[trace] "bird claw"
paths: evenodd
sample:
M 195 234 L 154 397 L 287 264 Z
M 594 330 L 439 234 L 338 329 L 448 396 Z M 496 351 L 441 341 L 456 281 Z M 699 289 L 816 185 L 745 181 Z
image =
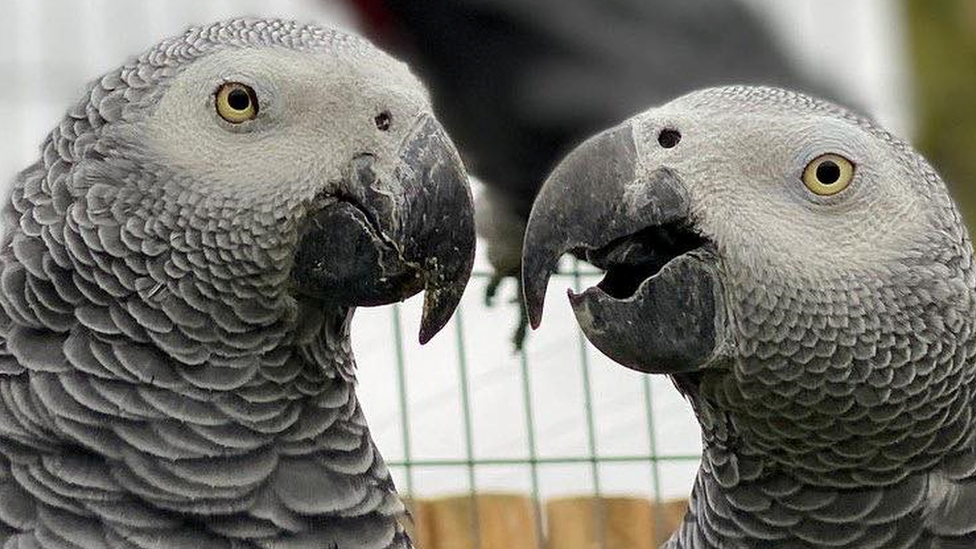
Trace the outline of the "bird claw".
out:
M 522 286 L 520 277 L 512 275 L 508 275 L 495 272 L 489 279 L 486 286 L 484 300 L 486 307 L 494 307 L 496 302 L 501 285 L 508 278 L 514 278 L 516 282 L 516 293 L 508 302 L 516 305 L 519 311 L 517 324 L 511 339 L 513 346 L 513 351 L 517 353 L 523 350 L 525 341 L 528 333 L 528 317 L 527 312 L 522 302 Z
M 485 291 L 484 302 L 487 307 L 493 307 L 499 288 L 506 277 L 507 276 L 496 272 L 489 279 Z
M 521 352 L 524 348 L 525 341 L 527 338 L 529 321 L 526 308 L 519 302 L 519 321 L 512 337 L 515 353 Z

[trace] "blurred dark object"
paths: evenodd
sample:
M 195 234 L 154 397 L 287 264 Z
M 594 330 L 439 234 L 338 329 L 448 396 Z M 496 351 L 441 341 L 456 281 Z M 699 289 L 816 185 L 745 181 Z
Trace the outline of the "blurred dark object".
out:
M 946 179 L 970 227 L 976 219 L 976 0 L 908 0 L 908 10 L 915 79 L 916 102 L 919 118 L 917 145 Z
M 548 172 L 563 155 L 586 137 L 650 106 L 697 88 L 721 84 L 764 84 L 784 86 L 835 99 L 835 95 L 801 77 L 760 22 L 737 1 L 686 0 L 347 0 L 359 11 L 367 34 L 380 45 L 409 62 L 430 87 L 436 112 L 460 148 L 468 169 L 485 183 L 486 191 L 477 204 L 478 233 L 488 242 L 487 256 L 498 274 L 486 295 L 490 303 L 501 277 L 518 276 L 524 227 L 534 198 Z M 523 322 L 514 338 L 519 346 L 525 326 Z

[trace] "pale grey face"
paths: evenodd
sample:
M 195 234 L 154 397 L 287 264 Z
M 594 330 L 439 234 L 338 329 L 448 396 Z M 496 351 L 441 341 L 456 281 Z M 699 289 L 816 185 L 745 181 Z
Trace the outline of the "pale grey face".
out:
M 307 200 L 340 181 L 345 164 L 358 153 L 374 154 L 382 164 L 393 165 L 399 148 L 421 116 L 430 116 L 431 108 L 423 86 L 409 73 L 406 66 L 384 55 L 350 56 L 334 51 L 297 51 L 277 46 L 242 49 L 226 49 L 196 60 L 172 81 L 149 115 L 138 123 L 149 148 L 166 162 L 207 187 L 200 190 L 210 196 L 246 197 L 250 199 Z M 254 119 L 235 124 L 222 119 L 216 107 L 218 89 L 227 83 L 240 83 L 253 89 L 258 111 Z
M 776 104 L 751 103 L 747 98 L 717 101 L 705 94 L 689 96 L 631 119 L 640 179 L 661 167 L 671 170 L 688 192 L 690 219 L 699 233 L 714 243 L 725 261 L 775 270 L 782 277 L 831 277 L 847 269 L 865 268 L 910 255 L 934 230 L 930 217 L 940 208 L 932 202 L 932 188 L 909 158 L 852 121 L 828 113 Z M 850 162 L 854 173 L 845 189 L 817 189 L 834 194 L 819 194 L 804 182 L 804 171 L 823 155 L 836 155 Z M 681 141 L 671 149 L 660 145 L 658 135 L 667 128 L 681 132 Z M 833 184 L 841 188 L 843 180 Z
M 555 169 L 535 204 L 526 237 L 524 281 L 530 314 L 537 325 L 549 273 L 561 255 L 571 250 L 609 272 L 601 284 L 570 298 L 583 330 L 596 346 L 623 365 L 647 372 L 692 372 L 726 358 L 741 359 L 742 349 L 754 350 L 756 330 L 784 332 L 796 315 L 787 308 L 819 307 L 818 313 L 864 308 L 870 286 L 890 284 L 889 295 L 910 293 L 897 287 L 908 277 L 945 279 L 944 306 L 964 293 L 966 276 L 960 264 L 945 266 L 946 258 L 969 258 L 968 238 L 942 182 L 912 149 L 867 122 L 828 104 L 780 90 L 757 88 L 720 88 L 696 92 L 638 116 L 586 142 Z M 814 341 L 823 335 L 793 328 L 795 340 Z M 845 341 L 858 336 L 833 329 Z

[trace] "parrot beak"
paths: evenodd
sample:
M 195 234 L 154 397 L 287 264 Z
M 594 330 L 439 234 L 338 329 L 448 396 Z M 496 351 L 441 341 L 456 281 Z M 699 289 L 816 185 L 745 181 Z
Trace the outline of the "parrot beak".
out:
M 695 370 L 707 363 L 721 344 L 725 310 L 720 306 L 721 288 L 713 246 L 697 233 L 690 220 L 690 203 L 686 189 L 678 177 L 664 166 L 639 168 L 632 126 L 626 123 L 596 136 L 576 148 L 558 165 L 543 186 L 530 214 L 523 251 L 523 284 L 526 306 L 533 329 L 540 325 L 546 289 L 562 255 L 570 252 L 585 256 L 589 262 L 607 271 L 602 283 L 578 295 L 570 292 L 570 303 L 587 338 L 609 358 L 632 369 L 652 373 L 675 373 Z
M 394 162 L 385 162 L 371 154 L 359 154 L 348 163 L 343 183 L 343 196 L 311 217 L 302 235 L 292 271 L 292 280 L 300 291 L 332 303 L 347 306 L 379 306 L 401 301 L 423 290 L 425 295 L 419 339 L 424 344 L 446 325 L 458 304 L 471 274 L 475 250 L 475 237 L 472 198 L 465 169 L 455 148 L 445 132 L 432 116 L 422 115 L 400 147 Z

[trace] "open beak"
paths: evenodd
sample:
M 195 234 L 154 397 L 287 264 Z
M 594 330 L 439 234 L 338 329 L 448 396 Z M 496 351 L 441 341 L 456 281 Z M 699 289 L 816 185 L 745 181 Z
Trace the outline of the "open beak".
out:
M 631 124 L 624 124 L 593 137 L 569 154 L 555 169 L 542 188 L 530 215 L 523 251 L 523 285 L 527 310 L 534 329 L 540 325 L 548 282 L 562 255 L 573 251 L 607 272 L 604 280 L 579 295 L 570 292 L 570 303 L 587 338 L 613 361 L 643 372 L 670 373 L 693 371 L 710 361 L 722 343 L 725 315 L 721 299 L 721 284 L 714 247 L 697 231 L 691 219 L 689 193 L 678 176 L 664 165 L 639 167 Z
M 472 199 L 465 169 L 455 148 L 445 132 L 432 116 L 422 115 L 416 122 L 409 136 L 400 147 L 395 162 L 385 162 L 370 154 L 362 154 L 352 159 L 346 167 L 342 196 L 311 216 L 302 234 L 292 271 L 292 280 L 299 291 L 331 303 L 347 306 L 375 306 L 401 301 L 423 290 L 425 295 L 419 339 L 424 344 L 446 325 L 458 305 L 471 273 L 475 250 L 475 239 Z

